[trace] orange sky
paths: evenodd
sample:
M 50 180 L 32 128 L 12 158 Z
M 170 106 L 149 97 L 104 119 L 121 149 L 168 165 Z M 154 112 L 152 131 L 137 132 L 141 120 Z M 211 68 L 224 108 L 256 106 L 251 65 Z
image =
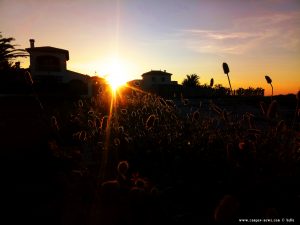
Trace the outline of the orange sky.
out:
M 244 87 L 263 87 L 266 91 L 266 95 L 270 94 L 270 89 L 263 76 L 268 75 L 273 79 L 274 94 L 296 93 L 300 88 L 300 39 L 300 0 L 260 0 L 246 1 L 230 0 L 226 1 L 218 0 L 205 1 L 199 0 L 154 0 L 150 1 L 132 0 L 47 0 L 43 1 L 33 0 L 0 0 L 0 30 L 5 37 L 14 37 L 21 48 L 29 47 L 29 39 L 34 37 L 37 46 L 51 46 L 69 50 L 70 56 L 68 63 L 68 69 L 91 75 L 97 74 L 103 76 L 112 70 L 113 61 L 118 61 L 126 79 L 139 79 L 141 74 L 150 70 L 166 70 L 174 75 L 171 79 L 181 82 L 187 74 L 195 73 L 199 75 L 201 84 L 208 83 L 212 77 L 216 82 L 228 86 L 227 77 L 223 74 L 222 63 L 227 62 L 231 70 L 230 75 L 233 88 Z M 22 60 L 23 67 L 28 67 L 28 60 Z

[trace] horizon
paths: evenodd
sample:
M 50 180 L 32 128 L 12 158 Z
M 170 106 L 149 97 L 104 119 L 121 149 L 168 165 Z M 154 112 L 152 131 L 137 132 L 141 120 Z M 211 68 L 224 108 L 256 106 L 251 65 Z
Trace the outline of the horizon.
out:
M 7 19 L 0 22 L 3 37 L 13 37 L 19 48 L 29 48 L 29 39 L 35 39 L 36 47 L 49 46 L 65 49 L 69 51 L 68 69 L 92 76 L 96 74 L 103 77 L 114 70 L 121 70 L 127 80 L 140 79 L 142 74 L 151 70 L 165 70 L 173 74 L 172 80 L 176 80 L 180 84 L 187 74 L 199 74 L 201 84 L 209 84 L 210 79 L 214 77 L 215 83 L 228 87 L 227 78 L 222 69 L 222 62 L 228 63 L 230 70 L 230 76 L 233 88 L 261 87 L 265 89 L 265 95 L 270 95 L 271 90 L 265 79 L 265 75 L 269 75 L 273 79 L 274 95 L 287 94 L 296 94 L 300 89 L 299 63 L 300 49 L 300 2 L 293 0 L 284 1 L 280 0 L 272 0 L 241 2 L 233 0 L 224 2 L 220 1 L 192 1 L 184 2 L 179 0 L 149 1 L 84 1 L 80 0 L 74 1 L 65 0 L 40 2 L 36 0 L 25 1 L 17 0 L 1 0 L 0 5 L 0 14 Z M 29 58 L 20 60 L 24 69 L 29 66 Z

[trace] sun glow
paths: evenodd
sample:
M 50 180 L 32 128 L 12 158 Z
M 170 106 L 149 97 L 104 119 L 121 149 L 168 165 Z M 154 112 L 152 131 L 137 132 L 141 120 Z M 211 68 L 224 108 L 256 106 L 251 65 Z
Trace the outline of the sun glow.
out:
M 117 58 L 115 58 L 111 60 L 110 61 L 106 66 L 107 66 L 106 73 L 107 75 L 104 76 L 106 80 L 107 80 L 113 91 L 115 91 L 120 87 L 124 85 L 125 85 L 128 80 L 128 74 L 126 65 Z

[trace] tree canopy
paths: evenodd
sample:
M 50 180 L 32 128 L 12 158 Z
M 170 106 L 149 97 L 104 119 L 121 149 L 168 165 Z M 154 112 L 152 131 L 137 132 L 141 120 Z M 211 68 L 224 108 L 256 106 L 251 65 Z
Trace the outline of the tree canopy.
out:
M 184 86 L 191 87 L 195 87 L 200 86 L 200 77 L 196 74 L 192 74 L 190 75 L 186 75 L 186 77 L 183 81 L 182 84 Z
M 0 34 L 0 70 L 4 70 L 7 69 L 12 68 L 12 64 L 14 60 L 15 59 L 19 57 L 27 57 L 28 55 L 28 53 L 23 49 L 17 49 L 16 46 L 18 46 L 11 43 L 11 42 L 15 41 L 15 39 L 11 37 L 7 38 L 5 38 L 1 35 L 1 31 Z

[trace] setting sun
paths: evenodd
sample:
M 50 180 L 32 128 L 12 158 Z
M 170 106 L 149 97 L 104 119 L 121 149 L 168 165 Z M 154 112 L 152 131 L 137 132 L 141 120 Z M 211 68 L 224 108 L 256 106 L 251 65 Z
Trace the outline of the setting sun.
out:
M 128 75 L 127 68 L 126 64 L 119 59 L 117 58 L 112 58 L 106 65 L 105 75 L 104 77 L 108 82 L 112 89 L 115 91 L 121 86 L 125 84 L 129 79 Z

